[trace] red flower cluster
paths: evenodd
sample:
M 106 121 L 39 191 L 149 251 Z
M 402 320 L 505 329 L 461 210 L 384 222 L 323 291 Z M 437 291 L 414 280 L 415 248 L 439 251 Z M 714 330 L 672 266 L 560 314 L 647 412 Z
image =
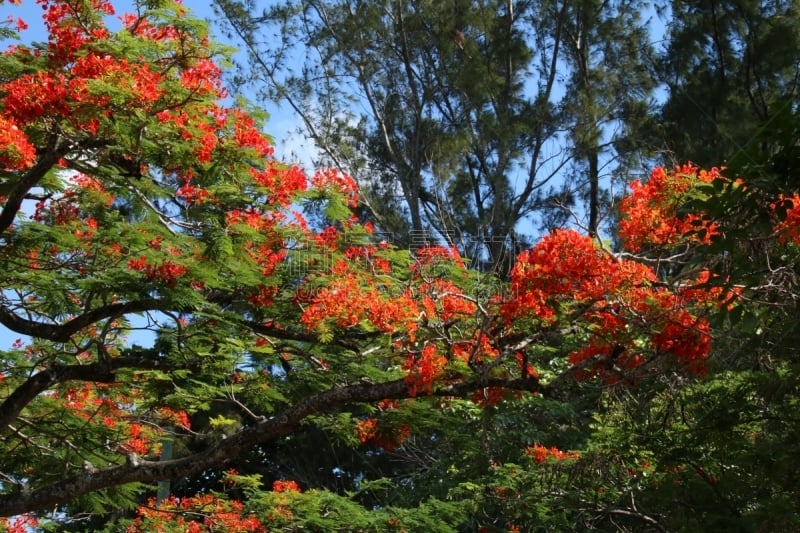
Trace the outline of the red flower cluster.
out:
M 655 273 L 647 266 L 631 261 L 622 261 L 596 248 L 590 238 L 569 230 L 558 230 L 546 237 L 530 251 L 522 253 L 512 273 L 512 298 L 500 308 L 507 320 L 528 316 L 549 323 L 561 316 L 582 320 L 583 327 L 592 332 L 589 344 L 568 356 L 571 364 L 584 366 L 581 376 L 587 377 L 598 375 L 609 382 L 618 382 L 621 376 L 645 363 L 647 352 L 671 354 L 690 371 L 702 375 L 705 361 L 710 351 L 710 336 L 708 322 L 689 311 L 693 307 L 702 308 L 710 304 L 722 305 L 722 288 L 708 289 L 690 288 L 673 291 L 666 287 L 657 285 Z M 704 272 L 698 280 L 707 282 L 709 274 Z
M 499 354 L 499 350 L 493 345 L 490 337 L 478 331 L 472 338 L 466 339 L 453 343 L 452 347 L 453 357 L 457 359 L 465 362 L 478 364 L 493 361 Z
M 359 198 L 358 191 L 358 186 L 354 179 L 346 174 L 344 174 L 335 169 L 318 170 L 311 179 L 311 184 L 316 188 L 322 190 L 330 188 L 344 195 L 348 200 L 348 204 L 352 207 L 357 207 Z
M 120 452 L 126 454 L 131 453 L 135 453 L 139 455 L 146 455 L 150 450 L 152 439 L 147 435 L 142 433 L 142 425 L 138 423 L 131 423 L 129 431 L 131 436 L 121 445 Z
M 209 199 L 210 194 L 207 190 L 194 186 L 190 181 L 186 181 L 176 192 L 176 197 L 180 198 L 189 204 L 202 204 Z
M 454 319 L 472 316 L 478 307 L 471 299 L 467 298 L 463 291 L 451 281 L 443 278 L 432 278 L 421 282 L 418 289 L 427 318 L 432 321 L 437 320 L 444 323 Z
M 692 316 L 688 311 L 678 310 L 670 315 L 669 321 L 664 324 L 660 332 L 656 333 L 652 338 L 653 345 L 659 350 L 673 354 L 680 363 L 693 373 L 700 376 L 704 376 L 706 371 L 705 360 L 710 352 L 711 346 L 710 325 L 706 319 Z
M 217 97 L 223 97 L 227 94 L 223 90 L 221 77 L 222 73 L 218 66 L 212 60 L 203 58 L 197 61 L 181 72 L 181 81 L 183 86 L 198 94 L 211 94 Z
M 579 454 L 576 452 L 565 452 L 553 447 L 547 448 L 538 444 L 535 444 L 525 450 L 525 455 L 531 456 L 536 464 L 542 464 L 550 458 L 557 460 L 575 460 L 579 458 Z
M 273 482 L 272 488 L 273 492 L 281 493 L 288 492 L 300 493 L 302 492 L 299 486 L 295 481 L 291 480 L 277 480 Z
M 81 238 L 91 238 L 98 228 L 98 221 L 92 216 L 88 216 L 82 212 L 81 203 L 98 203 L 109 207 L 114 200 L 114 196 L 104 189 L 101 183 L 81 173 L 70 176 L 69 181 L 73 183 L 60 195 L 47 200 L 41 200 L 37 202 L 31 218 L 38 222 L 48 222 L 55 226 L 71 224 L 75 226 L 74 234 Z
M 787 197 L 781 194 L 777 201 L 771 204 L 773 212 L 777 211 L 780 206 L 785 212 L 785 218 L 778 221 L 775 225 L 775 232 L 779 233 L 779 239 L 783 242 L 790 242 L 794 244 L 800 244 L 800 194 L 795 193 L 792 197 Z
M 350 263 L 357 262 L 361 263 L 360 267 L 368 269 L 376 273 L 387 274 L 391 272 L 391 265 L 387 260 L 377 256 L 377 250 L 375 246 L 371 245 L 362 245 L 358 246 L 350 246 L 345 252 L 345 256 Z
M 242 210 L 236 209 L 229 211 L 226 215 L 226 226 L 232 226 L 242 224 L 263 232 L 271 229 L 284 218 L 279 212 L 263 211 L 253 207 Z
M 428 342 L 419 353 L 409 352 L 403 367 L 408 373 L 406 380 L 409 384 L 410 395 L 415 396 L 420 393 L 430 393 L 436 380 L 440 377 L 447 364 L 447 359 L 438 352 L 434 344 Z
M 233 122 L 233 138 L 236 144 L 244 147 L 248 147 L 253 150 L 254 156 L 258 161 L 273 155 L 274 149 L 267 137 L 262 134 L 251 116 L 237 109 L 229 110 L 230 118 Z
M 458 250 L 454 247 L 432 246 L 424 246 L 414 250 L 414 255 L 417 261 L 412 267 L 412 272 L 419 275 L 426 271 L 426 267 L 434 267 L 446 264 L 453 264 L 457 267 L 464 268 L 465 266 Z
M 188 415 L 184 410 L 176 410 L 166 407 L 162 407 L 158 409 L 158 411 L 162 418 L 163 423 L 170 424 L 186 429 L 191 429 L 191 424 Z
M 105 385 L 86 383 L 80 388 L 67 388 L 53 394 L 60 402 L 69 415 L 77 417 L 102 428 L 110 446 L 117 453 L 124 455 L 135 453 L 139 455 L 146 455 L 157 449 L 158 441 L 162 431 L 157 424 L 164 423 L 173 424 L 188 428 L 190 424 L 185 411 L 162 408 L 153 413 L 142 413 L 142 417 L 133 419 L 126 406 L 131 405 L 135 400 L 136 392 L 125 392 L 123 388 L 115 385 Z
M 63 65 L 74 61 L 78 55 L 79 50 L 87 43 L 93 40 L 102 39 L 108 37 L 108 32 L 103 26 L 98 14 L 113 15 L 115 11 L 109 2 L 94 0 L 90 3 L 91 11 L 78 10 L 67 2 L 51 2 L 47 0 L 36 0 L 45 11 L 43 18 L 49 33 L 48 51 L 52 62 L 58 64 Z M 90 14 L 95 16 L 86 16 Z
M 250 168 L 250 173 L 256 183 L 261 186 L 269 190 L 270 203 L 274 205 L 289 206 L 299 192 L 306 190 L 307 186 L 307 179 L 305 174 L 301 168 L 295 165 L 288 166 L 280 165 L 275 162 L 270 162 L 265 169 Z
M 484 407 L 494 406 L 500 403 L 506 396 L 506 389 L 498 387 L 488 387 L 474 391 L 471 400 L 477 405 Z
M 618 281 L 614 279 L 616 260 L 595 247 L 591 238 L 571 230 L 556 230 L 544 238 L 532 249 L 521 253 L 512 272 L 511 289 L 512 298 L 503 308 L 503 314 L 509 319 L 521 316 L 534 316 L 546 323 L 555 320 L 559 302 L 569 301 L 574 302 L 601 300 Z
M 378 424 L 378 420 L 373 418 L 368 418 L 363 420 L 359 420 L 356 424 L 355 432 L 362 444 L 373 438 L 377 434 Z
M 260 284 L 255 292 L 251 294 L 247 297 L 247 301 L 253 305 L 262 308 L 271 306 L 274 301 L 274 297 L 279 293 L 279 288 L 273 285 L 269 286 Z
M 330 323 L 341 328 L 356 327 L 364 319 L 380 330 L 389 333 L 396 331 L 404 331 L 412 337 L 417 331 L 420 311 L 409 290 L 399 294 L 387 294 L 375 286 L 375 277 L 363 279 L 344 262 L 340 262 L 334 265 L 333 272 L 337 275 L 326 286 L 313 295 L 308 306 L 304 310 L 300 320 L 310 331 L 322 325 Z
M 411 433 L 410 427 L 405 424 L 389 427 L 379 426 L 378 420 L 373 418 L 357 421 L 355 431 L 361 443 L 371 442 L 389 452 L 395 450 L 405 442 Z
M 75 125 L 94 135 L 98 134 L 98 120 L 106 117 L 110 111 L 100 111 L 112 105 L 111 97 L 94 88 L 102 80 L 102 86 L 112 82 L 120 89 L 127 92 L 128 102 L 136 102 L 137 106 L 158 101 L 164 94 L 162 74 L 150 71 L 148 66 L 130 64 L 125 59 L 108 56 L 98 56 L 93 53 L 76 59 L 68 71 L 39 71 L 33 74 L 25 74 L 4 84 L 3 89 L 6 94 L 4 102 L 5 112 L 10 119 L 19 123 L 27 123 L 45 116 L 57 116 L 71 120 Z
M 36 152 L 35 148 L 13 118 L 9 117 L 0 116 L 0 168 L 7 171 L 18 170 L 25 170 L 33 166 L 36 156 Z
M 91 195 L 101 203 L 107 206 L 111 206 L 114 201 L 114 196 L 106 190 L 102 183 L 95 179 L 82 173 L 78 173 L 71 176 L 69 180 L 74 186 L 69 189 L 65 192 L 65 196 L 73 197 L 82 194 Z
M 10 518 L 0 518 L 0 528 L 7 533 L 28 533 L 37 529 L 39 525 L 38 519 L 33 514 L 25 514 L 23 515 L 17 516 Z
M 686 164 L 675 168 L 671 173 L 662 167 L 656 167 L 652 172 L 647 182 L 634 181 L 631 185 L 631 193 L 620 202 L 620 210 L 622 217 L 619 227 L 619 233 L 627 249 L 636 252 L 646 245 L 667 246 L 686 241 L 707 243 L 718 232 L 716 223 L 700 215 L 694 213 L 679 215 L 679 209 L 685 205 L 688 199 L 687 193 L 697 184 L 709 183 L 722 178 L 719 169 L 713 168 L 709 171 L 699 169 L 691 164 Z
M 20 170 L 31 166 L 35 153 L 23 130 L 23 126 L 44 117 L 64 119 L 74 128 L 94 136 L 102 135 L 104 127 L 114 128 L 132 108 L 157 116 L 164 125 L 174 125 L 174 131 L 159 133 L 166 138 L 182 138 L 192 144 L 198 164 L 208 163 L 228 136 L 219 134 L 229 127 L 232 141 L 239 148 L 252 148 L 255 161 L 272 154 L 272 147 L 253 120 L 241 111 L 232 111 L 208 102 L 225 96 L 220 69 L 206 51 L 187 48 L 187 44 L 199 39 L 188 39 L 184 28 L 152 23 L 139 15 L 127 14 L 119 18 L 134 37 L 161 43 L 164 56 L 147 61 L 137 61 L 108 52 L 102 43 L 111 36 L 105 25 L 104 16 L 115 13 L 109 2 L 96 0 L 81 5 L 73 2 L 38 0 L 44 10 L 44 21 L 50 35 L 46 52 L 19 46 L 12 50 L 17 55 L 44 59 L 46 67 L 34 73 L 25 73 L 0 85 L 0 93 L 4 94 L 0 127 L 0 168 Z M 290 192 L 305 189 L 305 178 L 292 169 L 282 174 L 280 187 L 274 191 L 276 198 L 288 205 Z M 189 186 L 186 178 L 179 194 L 189 202 L 202 201 L 205 191 L 197 185 Z M 12 136 L 5 142 L 1 135 Z
M 156 281 L 161 283 L 168 287 L 176 287 L 179 278 L 186 274 L 188 270 L 187 266 L 180 265 L 170 260 L 163 260 L 157 265 L 150 264 L 145 256 L 141 256 L 138 258 L 128 260 L 128 268 L 135 271 L 143 272 L 146 278 L 151 281 Z
M 210 531 L 221 531 L 243 533 L 266 533 L 266 527 L 252 514 L 246 513 L 241 502 L 233 500 L 226 500 L 210 494 L 179 498 L 171 497 L 157 505 L 155 499 L 150 499 L 147 505 L 138 508 L 138 516 L 128 528 L 126 533 L 147 533 L 164 530 L 164 524 L 177 525 L 180 531 L 187 533 L 200 533 Z
M 286 259 L 287 253 L 285 249 L 281 248 L 279 242 L 268 242 L 257 244 L 258 245 L 251 244 L 247 250 L 248 254 L 251 258 L 261 269 L 261 274 L 265 277 L 271 276 L 280 263 Z

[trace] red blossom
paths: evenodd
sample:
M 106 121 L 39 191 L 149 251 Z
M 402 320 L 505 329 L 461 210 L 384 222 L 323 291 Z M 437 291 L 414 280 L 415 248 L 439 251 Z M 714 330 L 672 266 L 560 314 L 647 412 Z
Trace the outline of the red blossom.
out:
M 257 159 L 264 158 L 272 155 L 274 151 L 273 147 L 266 136 L 261 133 L 256 126 L 252 117 L 239 110 L 230 110 L 231 117 L 234 121 L 234 128 L 233 137 L 237 145 L 245 148 L 249 148 L 253 150 Z
M 358 185 L 352 177 L 335 169 L 318 170 L 311 179 L 311 183 L 313 187 L 324 190 L 330 188 L 344 195 L 348 200 L 348 204 L 352 207 L 358 206 Z
M 202 204 L 210 197 L 210 193 L 207 190 L 193 186 L 188 180 L 187 182 L 176 191 L 176 197 L 183 199 L 188 204 Z
M 790 242 L 796 245 L 800 243 L 800 194 L 795 193 L 793 196 L 789 197 L 781 194 L 776 201 L 770 204 L 776 222 L 774 226 L 774 231 L 779 234 L 780 241 L 784 243 Z M 777 215 L 781 211 L 785 211 L 785 216 L 781 218 Z
M 377 433 L 377 429 L 378 423 L 377 419 L 371 418 L 358 421 L 355 428 L 356 434 L 362 444 L 373 438 Z
M 569 363 L 581 367 L 581 377 L 599 376 L 612 384 L 643 364 L 647 355 L 635 347 L 637 337 L 641 341 L 646 329 L 659 332 L 651 337 L 650 351 L 670 354 L 689 371 L 699 375 L 704 374 L 704 362 L 710 351 L 710 340 L 705 323 L 688 309 L 694 306 L 705 306 L 715 299 L 728 301 L 722 288 L 699 290 L 688 287 L 674 292 L 665 286 L 657 284 L 657 277 L 650 267 L 634 262 L 620 260 L 597 248 L 589 237 L 570 230 L 560 230 L 552 233 L 529 251 L 521 254 L 512 273 L 511 287 L 513 298 L 502 305 L 501 310 L 507 320 L 529 316 L 548 323 L 556 320 L 561 312 L 572 313 L 575 308 L 582 309 L 581 317 L 593 333 L 586 346 L 569 354 Z M 699 282 L 708 281 L 707 273 Z
M 384 411 L 390 410 L 394 410 L 399 408 L 399 404 L 397 400 L 385 399 L 379 402 L 377 406 L 379 410 Z
M 505 398 L 506 390 L 500 387 L 488 387 L 474 391 L 472 397 L 472 401 L 477 405 L 484 407 L 489 407 L 497 405 Z
M 187 429 L 191 429 L 191 423 L 188 414 L 183 410 L 176 410 L 166 407 L 162 407 L 157 410 L 166 423 L 175 425 L 182 428 Z
M 271 286 L 259 285 L 256 292 L 247 297 L 248 302 L 257 307 L 268 307 L 272 305 L 275 297 L 279 293 L 279 288 L 276 286 Z
M 447 359 L 443 356 L 437 353 L 436 346 L 428 342 L 419 354 L 410 351 L 402 368 L 408 372 L 406 380 L 409 384 L 409 390 L 412 396 L 416 395 L 421 392 L 426 393 L 432 392 L 433 385 L 444 369 L 447 363 Z
M 414 255 L 418 262 L 412 267 L 412 271 L 416 274 L 420 274 L 426 266 L 435 266 L 441 263 L 448 264 L 453 264 L 457 267 L 464 268 L 464 264 L 459 252 L 455 247 L 431 246 L 424 246 L 414 250 Z
M 10 518 L 0 518 L 0 524 L 7 533 L 27 533 L 38 528 L 39 524 L 38 520 L 33 514 L 25 514 L 23 515 L 17 516 Z
M 222 88 L 221 71 L 217 65 L 209 59 L 201 59 L 181 73 L 181 81 L 184 86 L 191 91 L 199 94 L 208 93 L 220 98 L 224 97 L 225 94 Z
M 614 260 L 607 254 L 596 248 L 591 238 L 572 230 L 556 230 L 544 238 L 533 248 L 520 254 L 511 275 L 511 293 L 514 297 L 503 308 L 503 314 L 509 319 L 521 316 L 532 316 L 546 322 L 552 322 L 556 317 L 557 302 L 566 299 L 574 302 L 602 300 L 618 282 L 613 276 L 617 268 Z
M 160 523 L 175 523 L 188 533 L 199 533 L 207 531 L 234 531 L 242 533 L 265 533 L 266 529 L 259 519 L 253 515 L 245 512 L 242 503 L 236 500 L 228 500 L 209 494 L 190 497 L 177 498 L 173 496 L 157 504 L 154 499 L 150 499 L 147 505 L 140 507 L 137 512 L 138 516 L 127 529 L 127 533 L 148 533 L 152 531 L 157 531 Z
M 561 461 L 562 460 L 575 460 L 579 458 L 579 454 L 576 452 L 564 452 L 555 447 L 546 448 L 537 443 L 525 450 L 525 454 L 533 458 L 534 462 L 537 464 L 542 464 L 550 458 Z
M 386 427 L 380 426 L 377 419 L 369 418 L 357 422 L 355 430 L 358 437 L 361 443 L 371 442 L 375 445 L 385 450 L 390 452 L 395 450 L 405 442 L 411 433 L 411 429 L 408 425 L 404 424 Z
M 622 200 L 620 207 L 622 218 L 619 225 L 619 233 L 627 249 L 636 252 L 646 245 L 671 246 L 683 241 L 708 243 L 718 232 L 717 225 L 700 214 L 692 213 L 679 216 L 679 210 L 687 201 L 687 192 L 696 185 L 711 182 L 722 177 L 718 168 L 713 168 L 708 171 L 700 169 L 690 164 L 679 166 L 669 173 L 664 167 L 656 167 L 651 173 L 649 180 L 644 183 L 636 181 L 631 184 L 631 193 Z
M 302 492 L 299 486 L 295 481 L 291 480 L 275 480 L 272 487 L 273 492 L 282 493 L 289 492 L 300 493 Z
M 168 287 L 172 287 L 176 286 L 179 278 L 185 275 L 188 271 L 187 267 L 166 259 L 155 265 L 149 263 L 146 256 L 141 256 L 138 258 L 129 259 L 127 266 L 131 270 L 143 272 L 145 276 L 148 280 L 155 281 L 162 283 Z

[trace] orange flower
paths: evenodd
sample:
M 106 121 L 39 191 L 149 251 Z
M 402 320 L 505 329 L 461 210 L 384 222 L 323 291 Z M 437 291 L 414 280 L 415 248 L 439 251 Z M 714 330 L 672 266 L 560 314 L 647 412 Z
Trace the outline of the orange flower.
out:
M 631 185 L 631 193 L 620 202 L 621 218 L 619 228 L 619 233 L 627 249 L 635 252 L 641 250 L 645 245 L 670 246 L 686 240 L 697 242 L 708 243 L 713 235 L 718 233 L 717 225 L 700 214 L 679 215 L 679 210 L 688 201 L 687 194 L 691 188 L 702 183 L 709 183 L 722 177 L 718 168 L 713 168 L 708 171 L 699 169 L 691 164 L 676 167 L 671 173 L 662 167 L 654 168 L 647 182 L 634 181 Z
M 290 492 L 298 493 L 302 492 L 299 486 L 295 481 L 291 480 L 276 480 L 273 483 L 272 491 L 279 493 Z
M 413 396 L 420 392 L 431 392 L 435 381 L 441 374 L 447 363 L 447 359 L 437 353 L 435 345 L 428 343 L 419 354 L 409 353 L 403 367 L 408 373 L 406 379 L 409 383 L 409 390 Z
M 556 460 L 575 460 L 579 458 L 579 454 L 576 452 L 564 452 L 555 447 L 547 448 L 536 443 L 533 446 L 529 447 L 525 450 L 525 455 L 531 456 L 536 464 L 543 464 L 548 458 L 552 458 Z

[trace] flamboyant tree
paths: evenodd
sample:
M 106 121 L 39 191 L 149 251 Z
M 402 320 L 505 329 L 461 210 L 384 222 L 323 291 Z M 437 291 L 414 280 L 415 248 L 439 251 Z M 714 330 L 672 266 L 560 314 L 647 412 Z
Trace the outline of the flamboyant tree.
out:
M 652 494 L 674 486 L 693 486 L 709 505 L 725 504 L 732 517 L 764 526 L 796 489 L 783 478 L 727 469 L 716 450 L 697 445 L 698 456 L 678 453 L 680 426 L 705 415 L 695 403 L 677 419 L 665 406 L 664 421 L 678 437 L 660 445 L 636 441 L 634 403 L 650 405 L 655 413 L 675 395 L 701 394 L 694 384 L 716 383 L 722 367 L 737 367 L 714 350 L 715 342 L 732 349 L 737 339 L 720 336 L 728 324 L 751 316 L 769 332 L 764 351 L 777 345 L 779 313 L 791 311 L 800 201 L 792 192 L 770 198 L 713 170 L 658 168 L 623 201 L 619 234 L 626 251 L 612 253 L 602 242 L 572 230 L 556 230 L 518 257 L 507 283 L 469 269 L 453 247 L 426 246 L 410 252 L 392 247 L 353 215 L 360 199 L 354 181 L 337 170 L 305 171 L 276 161 L 252 111 L 227 102 L 219 71 L 227 52 L 210 40 L 206 27 L 170 0 L 140 2 L 130 14 L 98 0 L 41 0 L 47 42 L 11 46 L 0 58 L 2 209 L 0 213 L 1 323 L 14 341 L 0 352 L 0 515 L 8 517 L 1 525 L 18 532 L 36 524 L 63 530 L 157 531 L 506 530 L 614 525 L 671 529 L 670 515 Z M 759 425 L 771 411 L 756 402 L 739 453 L 750 458 L 748 443 L 791 438 L 791 426 Z M 303 453 L 327 453 L 307 446 L 314 434 L 325 434 L 331 447 L 330 476 L 350 480 L 339 487 L 304 468 Z M 782 357 L 784 412 L 797 402 L 790 358 Z M 735 489 L 769 477 L 770 498 Z M 691 520 L 701 520 L 706 509 L 690 502 L 683 506 Z M 304 220 L 304 206 L 323 214 L 318 226 Z M 747 243 L 765 252 L 746 262 Z

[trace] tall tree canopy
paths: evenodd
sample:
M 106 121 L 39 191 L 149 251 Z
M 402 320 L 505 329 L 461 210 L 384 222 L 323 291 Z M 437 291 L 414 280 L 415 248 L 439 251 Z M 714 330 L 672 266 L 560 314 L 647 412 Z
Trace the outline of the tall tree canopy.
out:
M 16 340 L 0 354 L 0 528 L 21 532 L 37 526 L 58 531 L 520 531 L 581 529 L 622 530 L 790 530 L 798 528 L 798 386 L 796 274 L 800 257 L 800 196 L 687 165 L 656 168 L 620 202 L 619 253 L 588 232 L 558 228 L 518 255 L 506 279 L 468 268 L 455 246 L 395 247 L 365 222 L 357 183 L 338 168 L 309 172 L 277 161 L 253 109 L 230 103 L 220 77 L 229 52 L 209 38 L 207 27 L 171 0 L 149 0 L 122 14 L 101 0 L 51 0 L 41 3 L 47 41 L 12 45 L 0 57 L 0 277 L 0 322 Z M 454 53 L 479 54 L 465 32 L 463 43 L 454 33 Z M 26 26 L 12 16 L 3 34 Z M 302 207 L 316 214 L 314 224 L 304 219 Z
M 773 154 L 774 143 L 764 143 L 764 132 L 781 126 L 782 121 L 796 109 L 800 91 L 800 8 L 796 2 L 779 0 L 764 2 L 745 1 L 677 0 L 668 3 L 671 13 L 667 27 L 667 45 L 660 60 L 660 74 L 670 93 L 661 111 L 662 143 L 679 159 L 690 159 L 702 165 L 733 164 L 739 169 L 749 167 Z
M 323 161 L 350 172 L 361 187 L 369 213 L 379 228 L 404 245 L 432 240 L 455 245 L 476 264 L 506 275 L 517 252 L 530 243 L 532 226 L 541 223 L 550 228 L 561 225 L 569 210 L 581 213 L 580 199 L 586 200 L 588 216 L 572 220 L 595 234 L 607 210 L 601 179 L 608 188 L 614 165 L 643 151 L 635 135 L 653 88 L 648 66 L 652 59 L 639 1 L 517 2 L 509 0 L 386 1 L 295 1 L 265 7 L 256 3 L 222 0 L 216 3 L 237 40 L 245 44 L 250 57 L 243 79 L 253 83 L 263 97 L 289 105 L 304 120 L 304 132 L 320 149 Z

